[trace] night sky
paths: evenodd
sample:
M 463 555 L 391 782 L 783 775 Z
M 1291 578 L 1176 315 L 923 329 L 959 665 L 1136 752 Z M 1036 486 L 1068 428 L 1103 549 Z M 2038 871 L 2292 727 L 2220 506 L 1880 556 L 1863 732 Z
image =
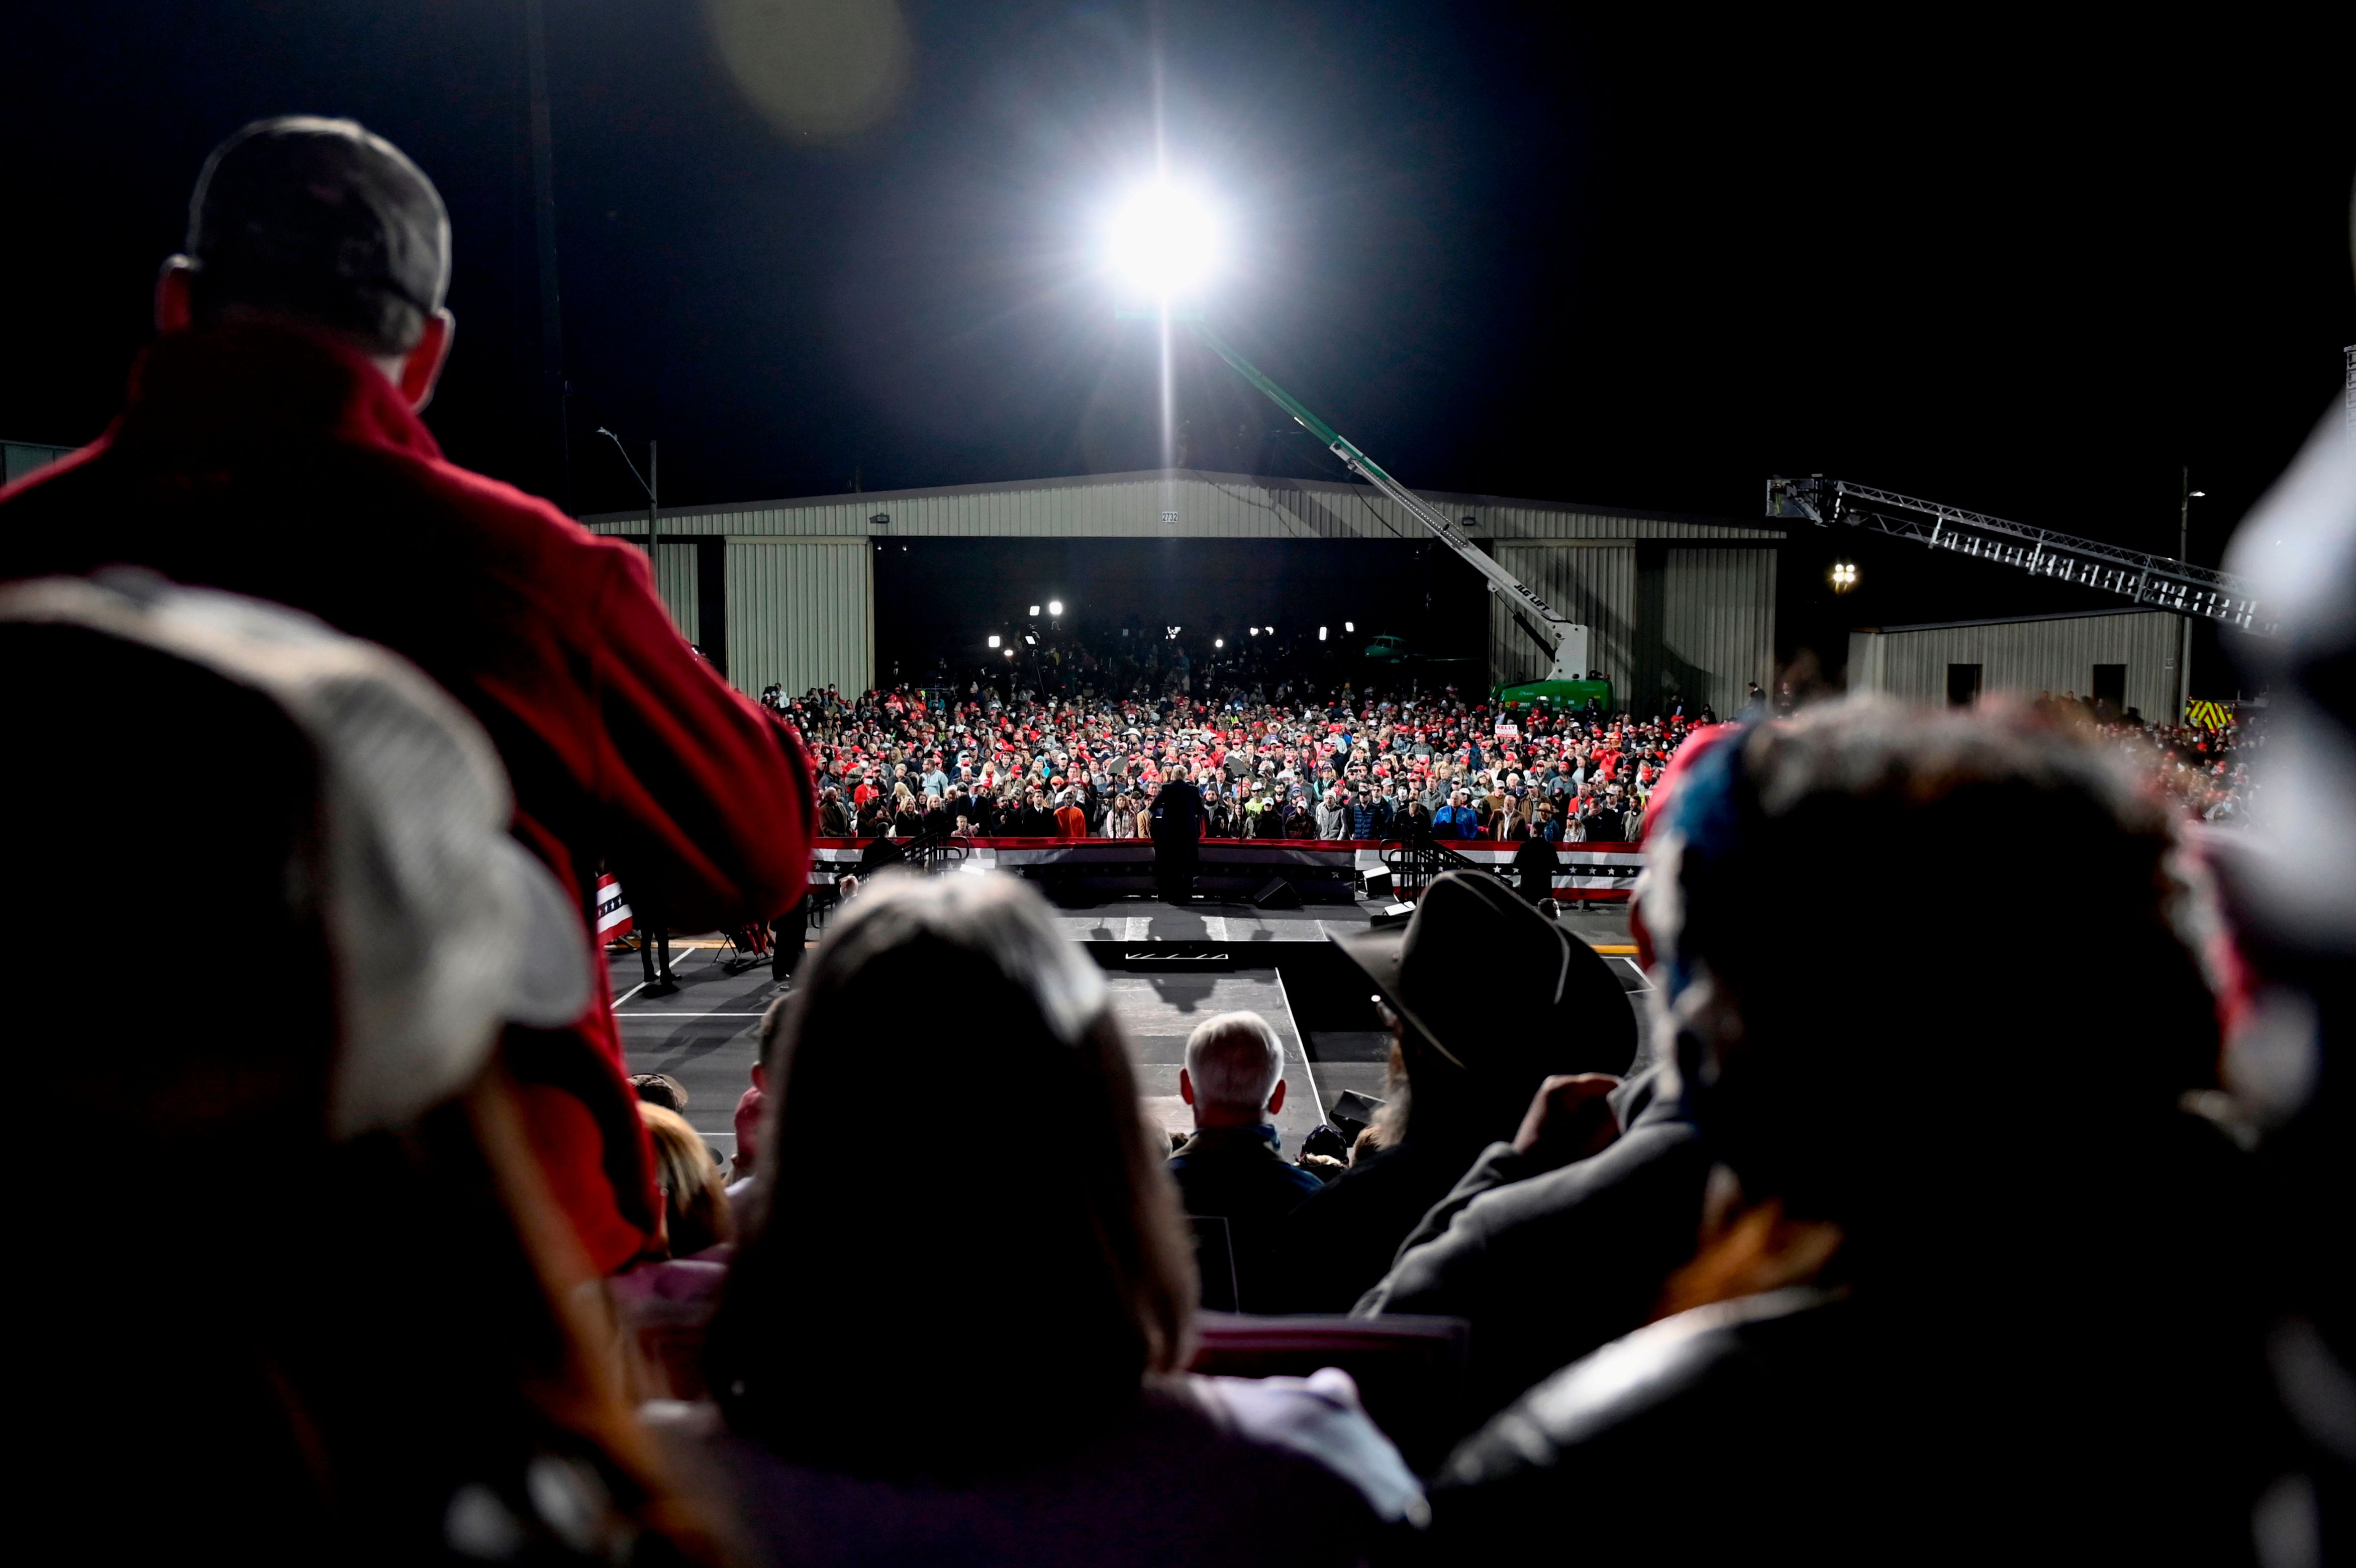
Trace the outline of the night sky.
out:
M 1220 195 L 1234 227 L 1233 266 L 1209 306 L 1226 337 L 1410 484 L 1748 519 L 1769 473 L 1821 471 L 2172 554 L 2180 464 L 2194 470 L 2193 558 L 2208 560 L 2336 393 L 2356 325 L 2348 227 L 2356 145 L 2345 34 L 2157 11 L 2102 26 L 1933 12 L 1863 24 L 1718 19 L 1688 9 L 1464 4 L 905 5 L 903 45 L 859 126 L 764 109 L 721 51 L 709 15 L 749 0 L 547 0 L 570 461 L 543 411 L 520 6 L 512 0 L 192 0 L 11 8 L 0 83 L 10 174 L 0 269 L 11 302 L 0 437 L 74 444 L 102 429 L 146 331 L 153 269 L 179 241 L 187 189 L 207 148 L 249 118 L 292 110 L 352 115 L 402 145 L 441 185 L 456 225 L 456 357 L 429 420 L 455 458 L 595 511 L 636 499 L 598 425 L 662 440 L 665 500 L 680 504 L 1146 468 L 1162 462 L 1151 333 L 1117 321 L 1094 261 L 1096 216 L 1155 156 Z M 1205 467 L 1330 476 L 1336 465 L 1199 351 L 1178 365 L 1180 462 Z M 1867 593 L 1825 615 L 1891 620 L 2076 605 L 1987 567 L 1871 556 Z M 772 0 L 767 13 L 879 13 L 873 5 Z M 1804 541 L 1786 575 L 1809 576 L 1823 541 Z

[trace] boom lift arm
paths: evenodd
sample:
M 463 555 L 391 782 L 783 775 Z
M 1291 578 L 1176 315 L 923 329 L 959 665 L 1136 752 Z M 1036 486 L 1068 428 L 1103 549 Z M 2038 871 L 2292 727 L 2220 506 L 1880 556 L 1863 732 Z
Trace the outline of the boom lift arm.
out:
M 2223 572 L 2029 526 L 1851 482 L 1812 478 L 1772 478 L 1767 482 L 1766 512 L 1770 518 L 1804 518 L 1824 527 L 1837 521 L 2069 582 L 2089 585 L 2185 616 L 2203 617 L 2263 637 L 2276 634 L 2275 616 L 2257 599 L 2254 584 Z
M 1504 596 L 1515 617 L 1550 655 L 1552 668 L 1544 679 L 1550 682 L 1584 680 L 1589 652 L 1588 628 L 1552 608 L 1533 590 L 1468 539 L 1449 518 L 1392 477 L 1376 462 L 1256 368 L 1210 329 L 1196 313 L 1173 313 L 1172 320 L 1183 320 L 1208 348 L 1320 441 L 1351 469 L 1407 511 L 1485 579 L 1491 592 Z

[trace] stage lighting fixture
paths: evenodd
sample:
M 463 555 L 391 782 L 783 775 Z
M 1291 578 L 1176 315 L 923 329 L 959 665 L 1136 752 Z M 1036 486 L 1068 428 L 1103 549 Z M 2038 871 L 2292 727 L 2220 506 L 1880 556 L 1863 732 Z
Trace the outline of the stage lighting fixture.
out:
M 1248 635 L 1255 638 L 1258 635 L 1260 628 L 1256 625 L 1248 628 Z
M 1323 641 L 1328 639 L 1328 628 L 1322 625 L 1318 630 L 1318 640 Z
M 1026 646 L 1036 647 L 1038 639 L 1034 635 L 1025 633 L 1024 642 Z
M 1224 249 L 1223 227 L 1219 216 L 1197 191 L 1160 180 L 1133 191 L 1112 213 L 1106 230 L 1107 258 L 1123 287 L 1164 302 L 1199 288 L 1217 271 Z
M 1219 649 L 1224 647 L 1224 638 L 1215 638 L 1214 642 L 1215 649 Z
M 1858 569 L 1853 563 L 1843 561 L 1833 564 L 1830 573 L 1830 584 L 1836 593 L 1846 593 L 1853 589 L 1858 583 Z
M 1008 648 L 1003 650 L 1005 659 L 1012 660 L 1015 657 L 1015 650 L 1012 648 Z
M 1035 604 L 1029 607 L 1028 613 L 1030 617 L 1035 618 L 1041 614 L 1041 607 Z
M 1064 606 L 1060 600 L 1050 600 L 1046 607 L 1049 617 L 1060 617 L 1064 612 Z
M 1355 621 L 1344 620 L 1344 629 L 1345 633 L 1355 633 Z
M 1001 645 L 1001 636 L 995 634 L 988 636 L 987 646 L 991 649 L 999 649 Z

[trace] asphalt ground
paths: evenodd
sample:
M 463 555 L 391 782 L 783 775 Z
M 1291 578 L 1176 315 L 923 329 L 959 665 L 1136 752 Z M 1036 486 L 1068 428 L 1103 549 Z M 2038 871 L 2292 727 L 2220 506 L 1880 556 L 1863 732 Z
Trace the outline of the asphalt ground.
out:
M 1257 944 L 1325 940 L 1328 935 L 1365 929 L 1381 906 L 1318 906 L 1297 911 L 1259 911 L 1245 904 L 1200 904 L 1182 909 L 1139 898 L 1055 916 L 1073 940 L 1095 942 L 1198 942 L 1225 948 L 1231 967 L 1180 972 L 1112 972 L 1108 978 L 1148 1116 L 1167 1129 L 1185 1130 L 1192 1122 L 1176 1088 L 1185 1038 L 1196 1024 L 1219 1012 L 1250 1009 L 1269 1019 L 1285 1043 L 1287 1101 L 1277 1122 L 1287 1155 L 1345 1090 L 1380 1098 L 1388 1037 L 1374 1031 L 1302 1028 L 1274 963 L 1256 964 L 1247 949 Z M 765 1010 L 788 988 L 771 980 L 768 962 L 733 967 L 716 938 L 673 938 L 670 953 L 679 990 L 660 998 L 644 994 L 642 962 L 632 951 L 608 955 L 617 1021 L 630 1072 L 668 1072 L 687 1090 L 686 1119 L 723 1155 L 734 1153 L 734 1111 L 757 1057 L 756 1028 Z M 1563 917 L 1569 932 L 1597 949 L 1622 982 L 1644 1037 L 1650 1030 L 1623 909 Z

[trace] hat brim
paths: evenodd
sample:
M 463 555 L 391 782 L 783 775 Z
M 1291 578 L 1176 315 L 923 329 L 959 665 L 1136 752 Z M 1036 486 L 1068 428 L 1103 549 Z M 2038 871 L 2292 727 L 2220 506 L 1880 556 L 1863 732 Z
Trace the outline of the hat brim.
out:
M 1389 1006 L 1415 1027 L 1419 1036 L 1459 1070 L 1470 1070 L 1466 1064 L 1443 1044 L 1436 1032 L 1402 996 L 1399 982 L 1407 925 L 1402 925 L 1344 936 L 1329 932 L 1329 939 L 1376 983 Z

